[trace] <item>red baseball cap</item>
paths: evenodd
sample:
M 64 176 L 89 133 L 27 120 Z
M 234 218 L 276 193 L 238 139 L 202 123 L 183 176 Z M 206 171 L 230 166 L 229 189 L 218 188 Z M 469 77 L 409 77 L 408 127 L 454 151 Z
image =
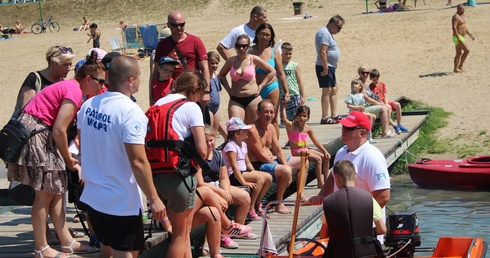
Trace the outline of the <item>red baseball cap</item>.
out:
M 359 111 L 351 111 L 347 117 L 339 121 L 343 126 L 348 127 L 361 127 L 368 130 L 371 130 L 371 123 L 369 117 L 367 116 L 363 113 Z

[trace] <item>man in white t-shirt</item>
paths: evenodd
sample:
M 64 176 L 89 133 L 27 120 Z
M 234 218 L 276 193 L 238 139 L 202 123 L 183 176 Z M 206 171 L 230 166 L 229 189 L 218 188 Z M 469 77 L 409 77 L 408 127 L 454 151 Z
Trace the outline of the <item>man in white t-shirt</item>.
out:
M 144 142 L 148 120 L 141 108 L 130 99 L 131 94 L 136 93 L 139 89 L 141 73 L 138 62 L 133 57 L 120 56 L 113 59 L 109 68 L 110 90 L 102 94 L 89 99 L 82 106 L 77 115 L 77 127 L 79 131 L 80 143 L 82 156 L 81 161 L 83 170 L 82 178 L 85 182 L 85 188 L 80 199 L 87 207 L 90 222 L 101 244 L 101 257 L 137 257 L 144 246 L 142 215 L 144 211 L 142 201 L 141 190 L 146 196 L 156 220 L 163 220 L 165 216 L 165 206 L 158 196 L 153 183 L 151 171 L 145 152 Z
M 260 6 L 255 6 L 250 13 L 249 22 L 236 27 L 231 30 L 226 37 L 221 40 L 217 47 L 217 50 L 221 56 L 225 61 L 230 57 L 228 50 L 234 48 L 236 39 L 239 35 L 246 34 L 250 37 L 250 42 L 253 42 L 255 35 L 255 31 L 259 25 L 267 22 L 267 11 L 264 7 Z
M 379 149 L 372 145 L 367 140 L 367 135 L 371 128 L 371 124 L 369 119 L 366 115 L 359 111 L 352 111 L 346 118 L 339 121 L 342 125 L 342 141 L 345 145 L 336 153 L 334 164 L 341 160 L 348 160 L 352 162 L 355 168 L 357 175 L 355 186 L 365 190 L 371 193 L 373 197 L 383 209 L 383 210 L 390 198 L 390 181 L 386 159 Z M 309 199 L 310 204 L 317 205 L 322 205 L 322 199 L 338 189 L 334 182 L 333 173 L 330 174 L 320 192 L 317 196 L 314 196 Z M 384 213 L 383 220 L 385 220 Z

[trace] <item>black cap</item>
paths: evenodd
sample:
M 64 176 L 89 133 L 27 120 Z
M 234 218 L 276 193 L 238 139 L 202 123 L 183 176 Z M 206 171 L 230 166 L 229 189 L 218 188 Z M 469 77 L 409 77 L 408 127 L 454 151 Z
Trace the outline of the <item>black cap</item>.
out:
M 107 54 L 106 54 L 102 60 L 101 61 L 105 68 L 106 69 L 108 70 L 110 68 L 110 64 L 113 59 L 118 56 L 121 56 L 121 54 L 117 52 L 111 52 Z

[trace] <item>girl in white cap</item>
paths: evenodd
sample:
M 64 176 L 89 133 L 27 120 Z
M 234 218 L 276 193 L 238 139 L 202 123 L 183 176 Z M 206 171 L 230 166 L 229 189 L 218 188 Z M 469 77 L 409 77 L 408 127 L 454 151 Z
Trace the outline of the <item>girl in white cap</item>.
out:
M 272 181 L 272 177 L 269 173 L 265 173 L 255 170 L 254 169 L 247 155 L 248 151 L 245 141 L 248 136 L 248 130 L 253 126 L 249 125 L 245 125 L 241 119 L 233 116 L 226 124 L 228 133 L 227 141 L 223 151 L 230 181 L 231 184 L 235 186 L 246 186 L 250 188 L 251 199 L 250 208 L 248 213 L 248 217 L 253 220 L 259 220 L 264 211 L 262 209 L 261 202 L 270 187 Z

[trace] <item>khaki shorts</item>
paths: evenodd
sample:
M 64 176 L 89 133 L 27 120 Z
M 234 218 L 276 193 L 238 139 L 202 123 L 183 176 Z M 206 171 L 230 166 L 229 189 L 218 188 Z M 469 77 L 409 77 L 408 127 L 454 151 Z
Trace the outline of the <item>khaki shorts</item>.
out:
M 379 105 L 374 105 L 366 107 L 365 106 L 365 110 L 363 111 L 370 113 L 370 114 L 374 114 L 378 119 L 379 117 L 379 113 L 381 106 Z
M 165 204 L 167 208 L 176 213 L 183 212 L 189 209 L 193 209 L 195 205 L 195 196 L 196 186 L 197 182 L 195 176 L 190 176 L 184 179 L 183 179 L 181 175 L 177 173 L 169 172 L 171 173 L 163 173 L 153 174 L 153 178 L 155 186 L 160 197 Z

